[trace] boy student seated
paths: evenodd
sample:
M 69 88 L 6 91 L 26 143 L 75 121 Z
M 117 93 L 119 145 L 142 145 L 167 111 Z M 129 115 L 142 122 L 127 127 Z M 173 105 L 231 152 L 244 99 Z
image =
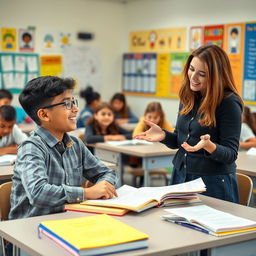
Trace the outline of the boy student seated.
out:
M 66 79 L 50 76 L 36 78 L 28 82 L 26 87 L 19 96 L 19 100 L 22 106 L 32 119 L 36 122 L 38 126 L 27 140 L 19 147 L 16 164 L 14 169 L 13 182 L 11 196 L 11 209 L 9 215 L 10 219 L 24 218 L 28 217 L 60 212 L 63 211 L 64 204 L 69 203 L 78 203 L 86 199 L 110 198 L 117 196 L 115 188 L 116 178 L 115 172 L 104 165 L 97 158 L 93 156 L 80 139 L 68 135 L 67 132 L 71 131 L 76 129 L 76 119 L 78 111 L 77 101 L 74 97 L 72 93 L 75 83 L 73 79 Z M 96 185 L 86 188 L 82 187 L 83 177 Z
M 85 141 L 88 143 L 94 143 L 108 141 L 119 141 L 129 139 L 131 139 L 131 133 L 125 130 L 120 127 L 118 127 L 114 118 L 114 112 L 111 106 L 107 103 L 101 103 L 96 109 L 91 119 L 89 119 L 85 130 Z
M 26 113 L 23 109 L 23 108 L 18 107 L 14 107 L 16 112 L 16 123 L 19 124 L 24 123 L 22 122 L 28 123 L 32 122 L 32 120 Z M 10 91 L 9 91 L 5 89 L 0 89 L 0 106 L 5 105 L 11 105 L 13 97 Z
M 12 106 L 8 105 L 4 105 L 0 107 L 0 155 L 9 154 L 16 154 L 17 152 L 17 146 L 27 139 L 27 136 L 20 130 L 16 124 L 16 114 L 15 110 Z

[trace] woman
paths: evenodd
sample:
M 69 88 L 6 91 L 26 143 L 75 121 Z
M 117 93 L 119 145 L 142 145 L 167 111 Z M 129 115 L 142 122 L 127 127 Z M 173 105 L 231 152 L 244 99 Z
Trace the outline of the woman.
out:
M 236 175 L 236 166 L 235 162 L 239 145 L 239 141 L 241 125 L 242 102 L 237 92 L 232 74 L 231 67 L 227 55 L 222 49 L 215 45 L 203 46 L 193 52 L 188 59 L 184 69 L 184 80 L 179 93 L 180 101 L 179 113 L 174 133 L 167 132 L 163 130 L 158 126 L 150 122 L 145 121 L 151 128 L 145 132 L 135 136 L 138 139 L 144 139 L 150 141 L 160 141 L 169 147 L 178 149 L 173 161 L 174 168 L 172 184 L 180 183 L 201 177 L 206 185 L 207 191 L 203 194 L 232 202 L 239 202 Z

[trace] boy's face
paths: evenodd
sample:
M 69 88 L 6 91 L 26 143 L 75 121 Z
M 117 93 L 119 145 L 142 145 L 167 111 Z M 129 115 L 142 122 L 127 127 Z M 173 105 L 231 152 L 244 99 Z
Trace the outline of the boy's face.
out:
M 60 140 L 62 140 L 64 133 L 71 131 L 76 129 L 76 126 L 78 107 L 72 104 L 70 105 L 71 109 L 67 109 L 69 108 L 66 104 L 62 104 L 48 108 L 42 110 L 47 117 L 47 118 L 43 120 L 41 118 L 42 124 L 42 126 L 52 133 L 54 136 Z M 54 98 L 50 105 L 67 102 L 65 103 L 68 103 L 73 102 L 74 98 L 71 91 L 67 90 Z
M 3 137 L 11 133 L 14 125 L 16 122 L 16 120 L 10 121 L 6 121 L 0 117 L 0 137 Z
M 0 107 L 4 105 L 11 105 L 11 100 L 8 98 L 3 98 L 1 99 L 0 100 Z

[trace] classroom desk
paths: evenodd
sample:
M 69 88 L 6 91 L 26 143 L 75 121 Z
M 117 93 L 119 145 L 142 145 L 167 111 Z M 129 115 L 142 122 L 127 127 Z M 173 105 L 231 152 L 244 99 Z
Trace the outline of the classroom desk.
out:
M 160 216 L 167 213 L 161 208 L 153 208 L 141 213 L 129 213 L 122 217 L 114 217 L 142 231 L 149 235 L 149 248 L 113 254 L 110 255 L 116 256 L 123 255 L 128 256 L 148 255 L 155 256 L 192 255 L 187 253 L 195 252 L 193 255 L 199 255 L 199 250 L 205 249 L 209 248 L 209 255 L 214 256 L 250 256 L 255 255 L 256 241 L 256 231 L 252 232 L 221 237 L 216 237 L 191 229 L 175 224 L 163 221 Z M 28 253 L 33 256 L 45 255 L 46 256 L 52 255 L 56 256 L 71 255 L 44 235 L 42 239 L 38 239 L 37 227 L 41 221 L 57 219 L 72 218 L 93 215 L 88 213 L 70 212 L 41 216 L 30 218 L 0 222 L 0 236 L 7 240 Z M 227 202 L 204 196 L 200 196 L 203 202 L 209 206 L 224 211 L 246 218 L 256 221 L 256 209 L 240 205 Z
M 238 156 L 236 161 L 237 167 L 237 171 L 241 173 L 245 174 L 249 176 L 254 177 L 256 176 L 256 156 L 248 155 L 247 156 L 246 151 L 242 151 L 244 152 L 238 152 Z
M 95 147 L 94 154 L 101 159 L 107 161 L 111 162 L 116 164 L 120 179 L 119 180 L 119 187 L 122 183 L 122 155 L 127 155 L 141 157 L 142 159 L 142 167 L 144 171 L 144 186 L 149 186 L 149 177 L 148 170 L 163 168 L 172 166 L 172 160 L 176 151 L 171 149 L 167 147 L 161 143 L 155 143 L 151 145 L 137 145 L 115 146 L 111 145 L 107 143 L 96 143 L 96 144 L 89 145 Z
M 13 175 L 13 171 L 14 165 L 10 165 L 8 166 L 0 166 L 0 180 L 11 179 Z M 106 166 L 112 169 L 116 169 L 116 165 L 113 163 L 105 161 L 102 161 Z
M 134 130 L 138 123 L 124 123 L 119 126 L 127 131 L 133 132 L 132 131 Z
M 0 166 L 0 180 L 11 179 L 11 178 L 13 175 L 13 169 L 14 165 L 11 165 L 7 166 Z

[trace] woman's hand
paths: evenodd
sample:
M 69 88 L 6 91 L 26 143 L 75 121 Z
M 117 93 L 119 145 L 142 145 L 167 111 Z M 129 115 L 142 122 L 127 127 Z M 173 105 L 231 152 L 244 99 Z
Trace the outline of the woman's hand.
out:
M 191 146 L 186 142 L 182 143 L 181 145 L 185 150 L 189 152 L 193 152 L 197 151 L 201 149 L 205 149 L 208 153 L 211 153 L 215 151 L 216 150 L 216 146 L 210 139 L 210 135 L 208 134 L 204 135 L 203 134 L 200 138 L 200 140 L 195 146 Z
M 149 121 L 145 120 L 144 119 L 144 123 L 150 127 L 151 128 L 144 132 L 134 136 L 135 139 L 139 139 L 148 141 L 152 142 L 156 142 L 161 141 L 165 138 L 165 132 L 157 125 Z

